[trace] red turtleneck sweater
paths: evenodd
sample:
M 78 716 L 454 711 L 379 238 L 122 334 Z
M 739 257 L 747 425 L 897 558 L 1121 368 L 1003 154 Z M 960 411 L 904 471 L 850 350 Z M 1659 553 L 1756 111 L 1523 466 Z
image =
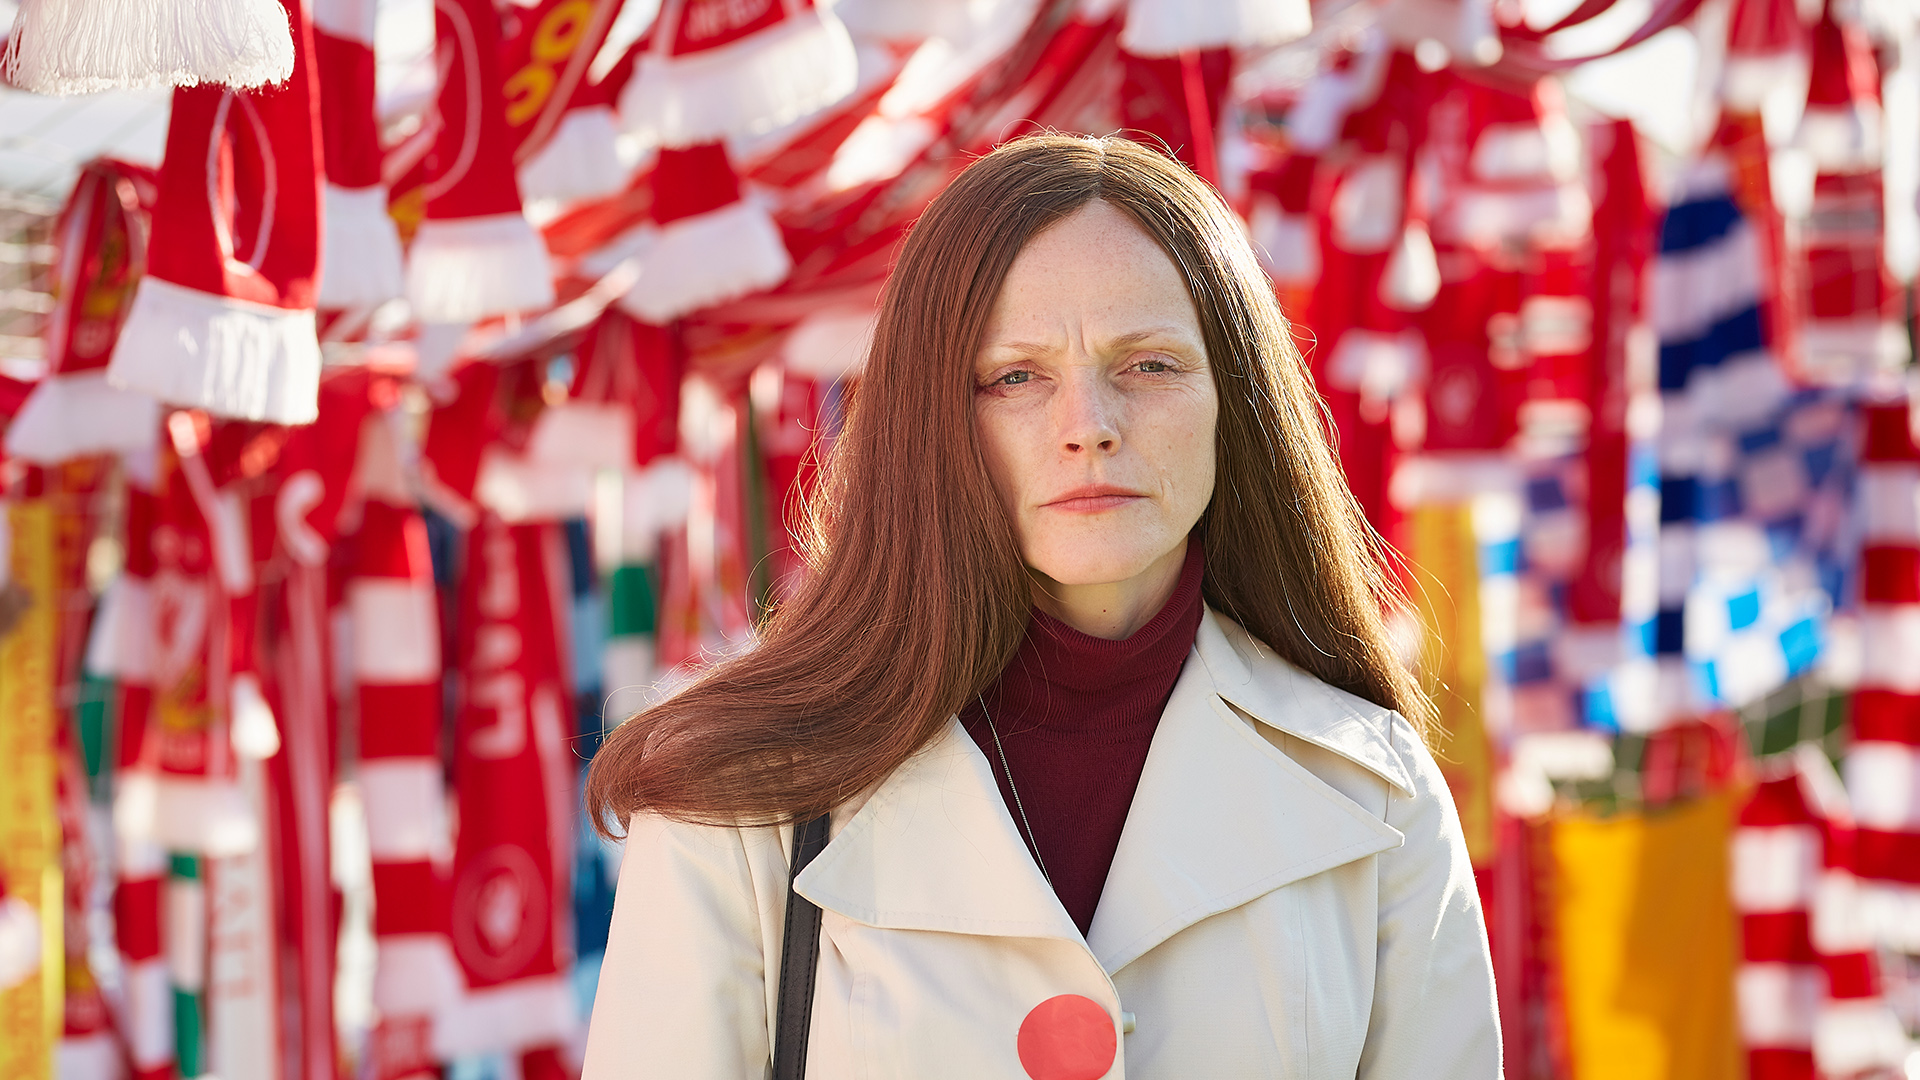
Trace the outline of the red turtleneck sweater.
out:
M 1035 609 L 1023 644 L 998 681 L 982 695 L 1006 751 L 1005 769 L 978 701 L 962 711 L 959 719 L 987 757 L 1016 828 L 1022 825 L 1006 773 L 1009 768 L 1034 836 L 1030 844 L 1062 903 L 1084 935 L 1090 928 L 1157 725 L 1193 644 L 1203 612 L 1201 581 L 1204 560 L 1198 538 L 1191 539 L 1177 586 L 1164 608 L 1131 637 L 1115 641 L 1088 636 Z

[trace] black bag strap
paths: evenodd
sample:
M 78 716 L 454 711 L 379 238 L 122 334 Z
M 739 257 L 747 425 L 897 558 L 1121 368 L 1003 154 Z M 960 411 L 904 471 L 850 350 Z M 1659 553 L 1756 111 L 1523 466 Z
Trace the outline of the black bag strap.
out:
M 822 915 L 820 908 L 793 890 L 793 880 L 829 842 L 829 815 L 823 815 L 795 826 L 787 901 L 776 1023 L 774 1035 L 772 1080 L 804 1080 L 808 1042 L 819 952 Z

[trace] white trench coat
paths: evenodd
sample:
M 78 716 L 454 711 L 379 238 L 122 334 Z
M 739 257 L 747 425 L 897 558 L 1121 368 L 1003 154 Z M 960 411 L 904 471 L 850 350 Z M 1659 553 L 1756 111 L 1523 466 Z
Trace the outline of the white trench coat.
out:
M 834 813 L 831 842 L 795 883 L 825 913 L 807 1066 L 810 1078 L 1023 1079 L 1016 1037 L 1030 1009 L 1055 995 L 1079 994 L 1104 1007 L 1122 1036 L 1108 1080 L 1233 1080 L 1252 1077 L 1489 1080 L 1500 1075 L 1500 1044 L 1486 934 L 1456 811 L 1433 758 L 1405 719 L 1292 668 L 1230 620 L 1209 609 L 1157 729 L 1091 929 L 1083 938 L 1030 857 L 984 757 L 957 722 L 859 802 Z M 692 826 L 644 814 L 632 820 L 586 1053 L 584 1080 L 737 1080 L 767 1076 L 782 940 L 790 829 Z

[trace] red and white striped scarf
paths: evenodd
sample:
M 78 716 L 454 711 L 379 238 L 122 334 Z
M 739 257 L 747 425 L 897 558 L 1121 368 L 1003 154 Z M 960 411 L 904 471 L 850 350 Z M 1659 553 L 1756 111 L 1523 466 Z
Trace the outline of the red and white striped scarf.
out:
M 326 309 L 368 308 L 403 294 L 402 255 L 396 227 L 387 210 L 387 192 L 381 176 L 382 152 L 376 115 L 374 33 L 375 6 L 372 0 L 313 0 L 314 51 L 318 80 L 326 180 L 324 191 L 325 229 L 317 304 Z
M 46 346 L 50 372 L 34 389 L 6 431 L 6 454 L 48 465 L 81 454 L 129 452 L 153 448 L 158 437 L 159 405 L 148 395 L 108 385 L 105 371 L 147 259 L 148 217 L 156 194 L 156 177 L 151 169 L 100 158 L 85 166 L 56 225 L 57 260 L 54 270 L 54 308 L 47 323 Z
M 567 629 L 563 544 L 557 526 L 549 523 L 506 524 L 489 512 L 468 532 L 460 609 L 459 697 L 454 754 L 459 823 L 451 888 L 450 937 L 468 989 L 440 1015 L 437 1043 L 443 1054 L 533 1050 L 565 1043 L 578 1023 L 566 974 L 571 962 L 570 854 L 575 789 L 573 758 L 568 749 L 572 696 L 565 668 Z
M 296 45 L 293 75 L 283 87 L 242 92 L 206 84 L 175 90 L 147 267 L 108 369 L 108 379 L 173 404 L 201 408 L 220 416 L 300 424 L 314 419 L 320 363 L 314 311 L 321 231 L 321 169 L 310 28 L 298 0 L 286 0 Z
M 1838 778 L 1816 744 L 1803 744 L 1781 763 L 1783 773 L 1759 784 L 1741 813 L 1733 841 L 1731 874 L 1734 904 L 1742 919 L 1743 960 L 1736 977 L 1741 1030 L 1748 1050 L 1749 1073 L 1758 1080 L 1854 1075 L 1878 1067 L 1897 1067 L 1905 1053 L 1905 1036 L 1883 998 L 1855 875 L 1854 833 Z
M 437 134 L 427 161 L 425 218 L 413 236 L 407 265 L 407 293 L 417 318 L 426 323 L 470 323 L 495 316 L 544 308 L 554 303 L 554 293 L 545 245 L 523 214 L 507 117 L 502 75 L 500 15 L 490 0 L 446 0 L 436 5 L 435 27 L 438 68 L 443 74 L 436 105 Z

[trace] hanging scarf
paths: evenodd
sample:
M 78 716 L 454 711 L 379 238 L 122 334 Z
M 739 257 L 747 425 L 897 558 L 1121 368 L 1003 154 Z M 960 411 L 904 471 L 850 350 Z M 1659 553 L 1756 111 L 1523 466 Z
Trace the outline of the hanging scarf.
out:
M 1845 766 L 1856 822 L 1854 867 L 1886 916 L 1879 924 L 1886 941 L 1908 951 L 1920 950 L 1920 934 L 1906 915 L 1920 897 L 1920 809 L 1913 804 L 1911 778 L 1920 762 L 1920 674 L 1911 660 L 1920 646 L 1920 511 L 1915 508 L 1920 490 L 1920 446 L 1913 437 L 1911 401 L 1899 400 L 1862 407 L 1863 447 L 1857 499 L 1862 518 L 1860 569 L 1860 636 L 1863 653 L 1860 680 L 1854 698 L 1854 743 Z
M 551 523 L 508 525 L 489 513 L 468 533 L 461 604 L 459 712 L 455 727 L 454 774 L 457 782 L 459 823 L 451 891 L 450 936 L 468 986 L 465 995 L 443 1011 L 436 1034 L 437 1049 L 448 1055 L 534 1048 L 567 1040 L 576 1021 L 567 973 L 571 949 L 569 864 L 574 791 L 573 767 L 566 743 L 572 699 L 564 668 L 566 655 L 559 536 Z
M 141 477 L 129 476 L 124 532 L 126 556 L 122 572 L 103 597 L 89 646 L 87 670 L 115 680 L 117 695 L 116 775 L 114 926 L 122 973 L 122 1027 L 134 1080 L 169 1080 L 173 1075 L 172 1001 L 163 949 L 161 891 L 167 867 L 165 850 L 135 816 L 150 812 L 151 800 L 123 799 L 129 788 L 151 790 L 155 782 L 153 763 L 145 753 L 153 703 L 152 579 L 158 570 L 152 541 L 160 519 L 159 501 Z
M 693 311 L 779 284 L 793 266 L 779 229 L 764 204 L 744 197 L 723 143 L 715 142 L 682 149 L 662 149 L 650 177 L 653 198 L 649 221 L 624 233 L 581 261 L 583 269 L 597 277 L 630 260 L 638 262 L 638 275 L 630 289 L 616 302 L 622 310 L 643 322 L 663 325 Z
M 1794 0 L 1740 0 L 1732 5 L 1727 34 L 1727 57 L 1723 83 L 1723 98 L 1729 107 L 1740 112 L 1759 113 L 1767 99 L 1785 86 L 1791 86 L 1805 76 L 1807 40 Z
M 1646 332 L 1643 300 L 1655 224 L 1642 180 L 1638 136 L 1627 121 L 1605 124 L 1594 136 L 1606 143 L 1598 183 L 1603 193 L 1595 214 L 1595 252 L 1589 283 L 1593 319 L 1581 393 L 1589 418 L 1585 484 L 1577 498 L 1586 538 L 1565 588 L 1567 621 L 1557 653 L 1564 678 L 1578 690 L 1577 706 L 1582 723 L 1603 730 L 1644 730 L 1652 723 L 1653 704 L 1646 674 L 1651 660 L 1640 631 L 1655 615 L 1649 590 L 1637 586 L 1635 578 L 1651 565 L 1658 521 L 1640 509 L 1658 502 L 1647 432 L 1634 432 L 1630 419 L 1651 407 L 1654 388 L 1631 361 L 1634 335 Z
M 620 114 L 627 126 L 645 139 L 669 147 L 693 146 L 729 136 L 766 132 L 839 102 L 855 90 L 857 67 L 852 42 L 832 12 L 807 0 L 666 0 L 651 30 L 635 76 L 620 95 Z
M 1271 47 L 1303 37 L 1313 28 L 1309 5 L 1303 0 L 1286 0 L 1274 3 L 1248 3 L 1241 0 L 1128 0 L 1120 44 L 1130 54 L 1151 57 L 1170 57 L 1200 50 Z
M 369 819 L 378 953 L 373 996 L 381 1017 L 369 1041 L 375 1077 L 387 1080 L 434 1069 L 434 1015 L 445 1003 L 459 998 L 465 985 L 449 939 L 446 869 L 452 851 L 440 756 L 442 632 L 424 521 L 408 500 L 391 414 L 382 412 L 367 417 L 360 473 L 366 496 L 353 542 L 354 568 L 345 588 L 346 607 L 353 626 L 352 664 L 360 727 L 358 781 Z
M 230 736 L 237 657 L 251 635 L 252 563 L 245 523 L 234 495 L 217 490 L 202 452 L 205 436 L 187 415 L 178 412 L 169 419 L 170 454 L 165 455 L 152 543 L 153 565 L 145 614 L 150 642 L 152 708 L 139 751 L 140 766 L 121 780 L 115 823 L 125 836 L 158 843 L 167 850 L 218 855 L 242 854 L 259 842 L 260 826 L 237 782 Z
M 1811 156 L 1817 169 L 1810 212 L 1804 226 L 1804 375 L 1812 381 L 1849 386 L 1901 369 L 1910 358 L 1900 287 L 1885 267 L 1885 212 L 1882 167 L 1886 139 L 1879 97 L 1879 75 L 1869 44 L 1861 27 L 1837 21 L 1830 5 L 1813 29 L 1813 53 L 1807 107 L 1794 141 Z
M 288 0 L 298 46 L 293 74 L 285 87 L 243 92 L 205 85 L 175 91 L 147 265 L 108 370 L 109 379 L 167 402 L 206 409 L 219 416 L 300 424 L 314 419 L 320 359 L 313 315 L 321 229 L 319 150 L 310 31 L 302 8 Z
M 337 777 L 333 644 L 334 617 L 329 598 L 328 568 L 351 475 L 357 463 L 361 424 L 370 407 L 369 374 L 363 367 L 332 370 L 321 383 L 318 421 L 288 434 L 254 504 L 258 558 L 267 567 L 270 620 L 265 630 L 261 664 L 284 752 L 273 755 L 266 770 L 273 800 L 282 952 L 300 1021 L 289 1030 L 288 1056 L 299 1076 L 329 1078 L 336 1074 L 338 1055 L 331 988 L 336 980 L 336 899 L 331 867 L 332 799 Z
M 192 0 L 183 3 L 152 0 L 26 0 L 20 7 L 0 62 L 7 83 L 42 94 L 85 94 L 109 89 L 218 84 L 247 89 L 284 82 L 296 66 L 296 49 L 283 9 L 271 0 Z
M 545 246 L 524 216 L 515 172 L 502 83 L 500 17 L 490 0 L 444 0 L 436 4 L 435 31 L 439 71 L 444 72 L 437 100 L 438 131 L 429 160 L 425 190 L 425 218 L 413 236 L 407 267 L 407 292 L 417 318 L 426 323 L 470 323 L 493 316 L 544 308 L 553 303 L 554 293 Z
M 1762 1077 L 1846 1076 L 1877 1068 L 1896 1068 L 1905 1054 L 1905 1037 L 1882 995 L 1853 869 L 1853 829 L 1840 781 L 1816 744 L 1806 743 L 1763 764 L 1770 771 L 1741 810 L 1732 844 L 1731 893 L 1742 924 L 1742 960 L 1736 984 L 1750 1075 Z
M 511 9 L 501 55 L 507 138 L 527 197 L 578 198 L 617 191 L 626 179 L 613 146 L 617 131 L 609 88 L 589 79 L 589 68 L 604 43 L 619 5 L 611 0 L 544 0 L 532 7 Z
M 1321 172 L 1317 154 L 1293 153 L 1275 168 L 1255 171 L 1249 177 L 1248 230 L 1263 265 L 1274 284 L 1281 310 L 1291 318 L 1302 318 L 1311 307 L 1312 295 L 1321 271 L 1321 253 L 1315 213 L 1325 208 L 1315 203 L 1316 177 Z
M 382 153 L 376 113 L 375 6 L 372 0 L 314 0 L 313 35 L 325 164 L 323 253 L 317 296 L 317 306 L 330 309 L 369 308 L 400 296 L 403 290 L 401 249 L 394 223 L 387 211 L 387 193 L 381 177 Z
M 1220 183 L 1220 164 L 1216 144 L 1227 86 L 1231 76 L 1233 55 L 1223 48 L 1204 51 L 1182 51 L 1175 55 L 1156 54 L 1143 56 L 1124 51 L 1121 56 L 1120 114 L 1125 127 L 1150 135 L 1149 146 L 1155 140 L 1217 188 Z
M 50 374 L 37 385 L 6 431 L 6 454 L 45 465 L 84 454 L 135 451 L 153 446 L 158 436 L 159 407 L 149 396 L 108 385 L 105 370 L 146 260 L 148 217 L 155 195 L 155 174 L 149 169 L 98 158 L 85 166 L 54 229 L 58 251 L 54 272 L 54 309 L 47 322 L 46 343 Z
M 601 656 L 603 720 L 609 727 L 645 706 L 658 675 L 656 645 L 659 592 L 659 535 L 685 521 L 691 476 L 684 463 L 673 456 L 678 446 L 681 387 L 686 358 L 677 336 L 666 328 L 639 322 L 612 308 L 586 332 L 579 350 L 580 365 L 570 395 L 576 401 L 616 403 L 631 412 L 633 429 L 632 460 L 621 485 L 619 503 L 620 555 L 608 584 L 608 634 Z

